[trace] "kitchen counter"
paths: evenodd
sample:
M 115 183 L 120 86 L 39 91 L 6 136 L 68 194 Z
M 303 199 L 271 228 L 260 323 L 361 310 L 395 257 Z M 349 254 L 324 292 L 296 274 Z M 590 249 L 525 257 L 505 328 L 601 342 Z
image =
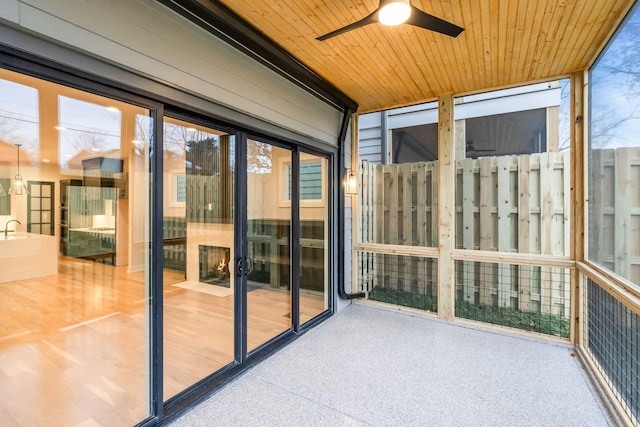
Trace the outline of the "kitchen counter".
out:
M 54 236 L 26 233 L 17 233 L 11 232 L 6 236 L 0 232 L 0 283 L 36 278 L 58 274 L 57 240 Z

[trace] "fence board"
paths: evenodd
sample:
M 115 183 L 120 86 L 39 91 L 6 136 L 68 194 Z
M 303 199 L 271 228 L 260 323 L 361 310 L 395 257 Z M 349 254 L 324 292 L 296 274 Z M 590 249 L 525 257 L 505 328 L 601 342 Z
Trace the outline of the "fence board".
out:
M 615 151 L 614 177 L 615 175 L 614 186 L 614 231 L 614 271 L 625 277 L 630 277 L 630 273 L 629 250 L 632 246 L 630 241 L 631 235 L 631 201 L 630 158 L 630 148 L 620 148 Z
M 493 238 L 493 217 L 492 213 L 493 199 L 493 191 L 488 190 L 494 188 L 495 184 L 492 171 L 494 160 L 493 158 L 483 158 L 479 160 L 480 166 L 480 185 L 481 189 L 479 214 L 480 224 L 480 250 L 495 250 L 492 246 Z M 493 305 L 493 299 L 490 288 L 482 286 L 479 291 L 479 303 L 485 305 Z M 480 267 L 480 274 L 483 279 L 488 282 L 493 283 L 494 274 L 493 267 L 483 262 Z
M 523 155 L 518 157 L 518 186 L 519 190 L 518 211 L 518 252 L 527 253 L 531 252 L 530 238 L 531 234 L 530 219 L 530 155 Z M 531 266 L 519 266 L 519 296 L 518 301 L 520 310 L 531 311 Z
M 411 163 L 404 163 L 399 166 L 399 170 L 401 177 L 400 193 L 402 213 L 401 222 L 402 226 L 399 232 L 399 243 L 408 246 L 413 246 L 413 177 L 411 167 Z M 417 284 L 412 273 L 412 259 L 408 257 L 399 257 L 398 260 L 401 264 L 402 268 L 402 277 L 403 289 L 415 293 L 417 289 Z
M 473 159 L 463 159 L 462 162 L 462 218 L 463 249 L 476 249 L 475 244 L 475 199 L 474 201 L 475 189 L 474 163 Z M 470 262 L 468 266 L 464 269 L 463 284 L 463 297 L 464 301 L 474 303 L 476 290 L 475 269 L 475 263 Z
M 566 256 L 570 245 L 568 209 L 569 205 L 570 164 L 569 153 L 561 152 L 462 160 L 457 167 L 458 196 L 456 210 L 461 221 L 457 245 L 468 250 L 532 253 Z M 362 217 L 362 241 L 373 243 L 428 246 L 437 247 L 437 161 L 400 165 L 363 165 Z M 469 267 L 458 284 L 459 296 L 466 301 L 487 305 L 518 308 L 522 310 L 568 314 L 570 286 L 564 283 L 566 274 L 560 269 L 480 263 Z M 360 262 L 359 266 L 370 273 L 358 275 L 371 287 L 384 277 L 384 285 L 419 293 L 437 292 L 432 285 L 437 285 L 437 261 L 424 257 L 398 259 L 393 253 L 385 257 L 370 255 L 370 262 Z M 614 206 L 604 206 L 602 216 L 614 226 Z M 640 214 L 640 207 L 632 204 L 627 210 L 631 216 Z M 611 177 L 614 166 L 612 156 L 610 168 L 604 174 Z M 476 288 L 479 279 L 491 285 Z M 394 268 L 384 271 L 384 260 Z M 615 219 L 615 225 L 620 228 L 620 219 Z M 599 164 L 596 154 L 592 164 Z M 627 227 L 634 227 L 627 219 Z
M 412 165 L 412 172 L 416 177 L 415 186 L 416 184 L 416 242 L 417 246 L 426 246 L 427 230 L 427 170 L 425 162 L 420 162 Z M 421 257 L 417 259 L 417 271 L 421 273 L 417 281 L 417 293 L 423 295 L 427 295 L 427 284 L 428 280 L 427 271 L 427 263 L 428 259 Z
M 511 248 L 511 208 L 510 203 L 511 197 L 510 174 L 510 157 L 497 157 L 497 175 L 498 197 L 497 213 L 498 217 L 498 251 L 506 252 L 510 252 Z M 510 307 L 511 287 L 511 265 L 505 264 L 499 264 L 498 269 L 498 303 L 499 307 Z

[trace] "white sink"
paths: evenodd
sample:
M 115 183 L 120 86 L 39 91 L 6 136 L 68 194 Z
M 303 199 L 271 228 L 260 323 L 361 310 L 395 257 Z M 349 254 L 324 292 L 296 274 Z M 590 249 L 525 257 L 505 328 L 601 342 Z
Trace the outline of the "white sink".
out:
M 0 283 L 34 278 L 57 274 L 58 255 L 57 244 L 57 239 L 53 236 L 44 235 L 19 232 L 9 232 L 6 237 L 3 232 L 0 232 Z

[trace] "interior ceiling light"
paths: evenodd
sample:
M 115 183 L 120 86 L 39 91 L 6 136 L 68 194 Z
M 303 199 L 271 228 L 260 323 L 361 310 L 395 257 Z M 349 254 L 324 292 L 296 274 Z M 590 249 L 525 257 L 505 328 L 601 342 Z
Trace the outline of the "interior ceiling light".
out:
M 403 23 L 453 37 L 457 37 L 465 29 L 454 24 L 427 13 L 411 5 L 409 0 L 380 0 L 378 8 L 360 20 L 347 25 L 317 38 L 317 40 L 322 41 L 349 31 L 375 23 L 381 23 L 385 25 L 399 25 Z
M 393 0 L 383 5 L 383 2 L 380 3 L 380 9 L 378 13 L 378 18 L 380 23 L 387 26 L 394 26 L 399 25 L 407 21 L 411 14 L 411 8 L 409 0 Z
M 14 178 L 14 181 L 9 190 L 9 194 L 21 195 L 26 194 L 30 194 L 29 193 L 21 175 L 20 174 L 20 150 L 21 144 L 14 144 L 17 148 L 18 152 L 17 157 L 17 172 Z

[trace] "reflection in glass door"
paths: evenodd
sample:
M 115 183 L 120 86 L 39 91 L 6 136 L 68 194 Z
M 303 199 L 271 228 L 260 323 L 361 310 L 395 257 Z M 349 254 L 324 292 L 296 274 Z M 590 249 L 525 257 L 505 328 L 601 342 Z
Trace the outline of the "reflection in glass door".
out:
M 302 324 L 328 309 L 328 240 L 328 194 L 327 181 L 328 159 L 301 152 L 299 170 L 300 220 L 300 276 L 299 280 L 300 292 L 300 323 Z
M 150 194 L 149 136 L 155 112 L 150 109 L 0 69 L 0 115 L 6 132 L 0 145 L 0 177 L 11 178 L 19 172 L 15 144 L 21 144 L 21 174 L 29 183 L 28 194 L 0 194 L 0 227 L 10 229 L 0 237 L 0 425 L 49 426 L 105 425 L 114 426 L 131 426 L 152 415 L 150 389 L 151 382 L 149 332 L 154 325 L 149 315 L 151 298 L 149 250 Z M 101 195 L 111 191 L 113 198 L 70 198 L 71 187 L 88 194 Z M 77 252 L 70 252 L 69 231 L 74 233 Z M 103 167 L 89 171 L 87 166 L 95 164 Z M 69 223 L 69 213 L 74 213 L 73 223 Z M 89 179 L 100 185 L 88 186 Z M 110 244 L 118 239 L 117 248 Z
M 163 269 L 164 321 L 164 400 L 168 399 L 234 361 L 234 274 L 229 261 L 234 259 L 235 228 L 234 223 L 234 151 L 235 137 L 224 132 L 166 116 L 164 120 L 164 134 Z
M 54 191 L 54 182 L 29 181 L 28 184 L 27 215 L 28 219 L 27 230 L 28 232 L 37 234 L 54 235 L 54 213 L 53 209 Z
M 247 351 L 251 351 L 283 332 L 291 328 L 291 263 L 290 259 L 291 229 L 291 174 L 286 172 L 291 167 L 292 151 L 253 140 L 247 140 L 247 255 L 249 272 L 247 278 Z

